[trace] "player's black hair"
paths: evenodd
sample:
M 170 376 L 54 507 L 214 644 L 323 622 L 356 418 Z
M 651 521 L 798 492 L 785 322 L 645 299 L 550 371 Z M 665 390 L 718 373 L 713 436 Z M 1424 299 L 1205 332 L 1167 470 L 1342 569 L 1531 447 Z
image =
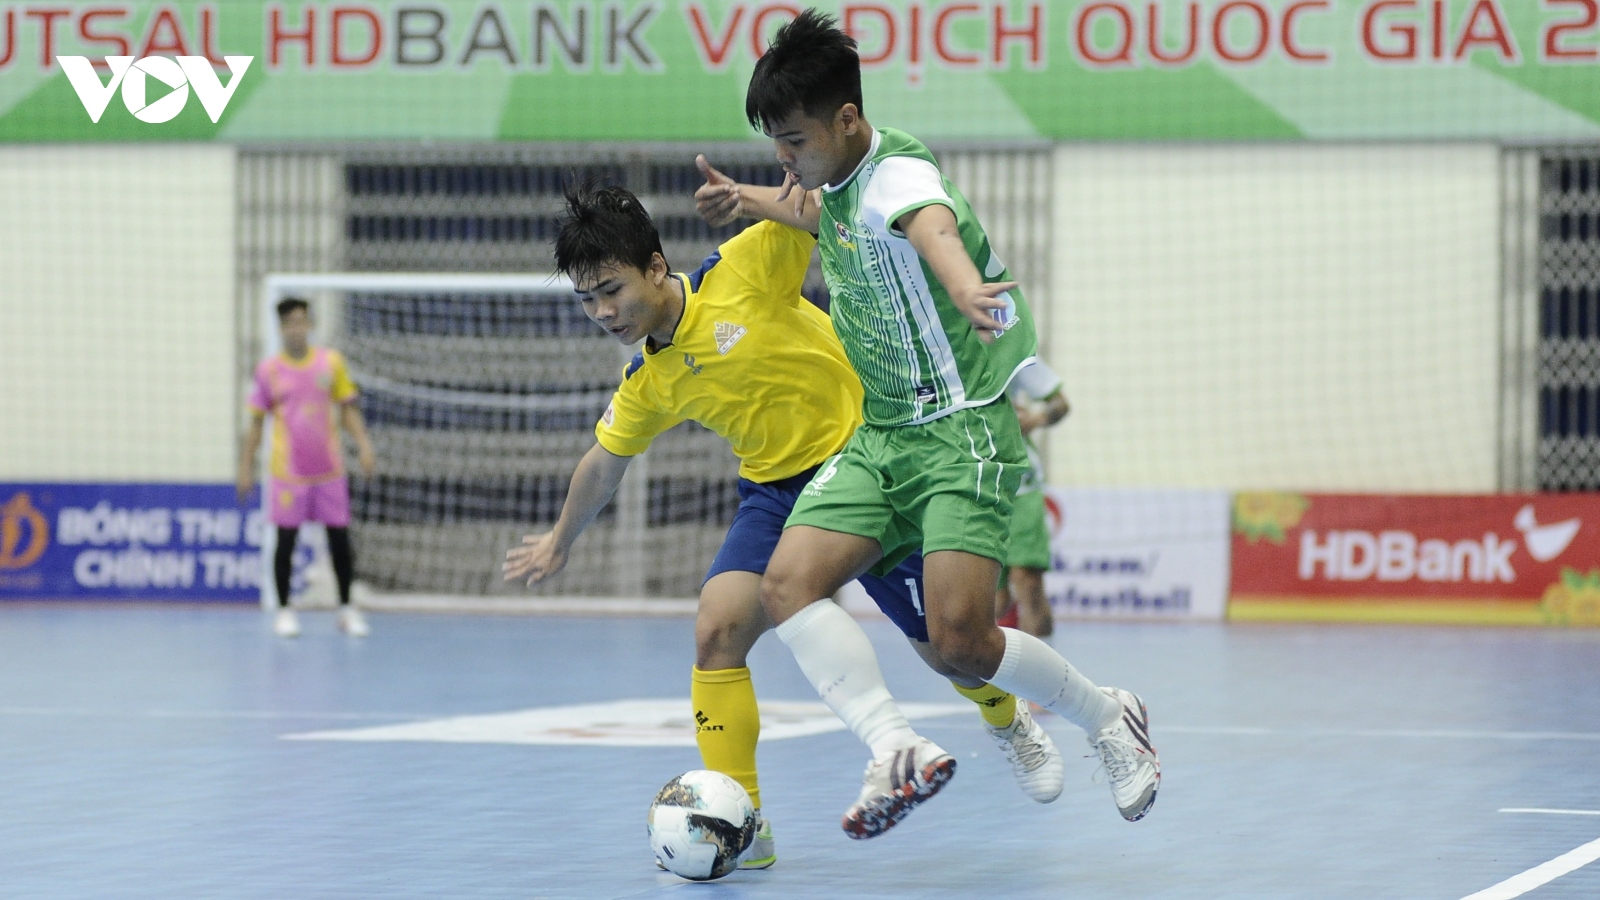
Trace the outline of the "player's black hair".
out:
M 859 111 L 863 109 L 860 67 L 856 41 L 839 28 L 838 20 L 811 7 L 780 28 L 766 53 L 756 64 L 747 90 L 745 110 L 751 126 L 768 133 L 772 124 L 787 118 L 798 110 L 813 118 L 828 120 L 846 103 L 853 103 Z
M 577 282 L 592 279 L 605 265 L 616 264 L 631 266 L 643 271 L 648 269 L 654 254 L 665 256 L 657 228 L 638 198 L 628 190 L 619 186 L 596 187 L 590 184 L 569 183 L 565 190 L 567 216 L 555 241 L 554 255 L 557 270 Z
M 304 299 L 297 297 L 287 297 L 279 302 L 276 307 L 277 315 L 280 321 L 296 310 L 304 310 L 309 316 L 310 312 L 309 303 Z

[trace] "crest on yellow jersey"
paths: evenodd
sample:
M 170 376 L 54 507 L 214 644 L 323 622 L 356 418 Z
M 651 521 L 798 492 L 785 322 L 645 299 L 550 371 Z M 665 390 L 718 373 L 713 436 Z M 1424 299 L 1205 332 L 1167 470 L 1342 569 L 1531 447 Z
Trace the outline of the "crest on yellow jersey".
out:
M 714 334 L 719 355 L 727 355 L 733 347 L 748 331 L 745 327 L 734 323 L 722 322 L 716 322 L 714 329 Z

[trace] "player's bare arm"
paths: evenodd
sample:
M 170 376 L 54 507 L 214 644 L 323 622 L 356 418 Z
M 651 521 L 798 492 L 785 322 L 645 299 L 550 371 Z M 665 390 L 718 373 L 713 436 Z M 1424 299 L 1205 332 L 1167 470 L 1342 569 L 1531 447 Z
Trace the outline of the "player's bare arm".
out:
M 1065 418 L 1070 412 L 1070 405 L 1063 391 L 1058 390 L 1043 401 L 1042 406 L 1026 405 L 1019 405 L 1017 412 L 1019 424 L 1024 435 L 1028 435 L 1041 428 L 1051 427 Z
M 986 283 L 968 254 L 960 236 L 955 216 L 949 208 L 938 203 L 905 213 L 895 225 L 904 233 L 919 255 L 927 263 L 958 309 L 986 343 L 992 342 L 1005 327 L 994 314 L 1006 310 L 1009 304 L 997 296 L 1019 286 L 1014 282 Z
M 358 453 L 358 461 L 363 475 L 370 477 L 376 472 L 376 455 L 365 427 L 364 420 L 357 405 L 352 401 L 341 406 L 341 423 L 345 431 L 349 434 L 356 445 Z
M 696 164 L 706 181 L 695 193 L 697 213 L 709 224 L 719 227 L 743 218 L 771 220 L 815 234 L 820 226 L 820 207 L 817 192 L 800 190 L 792 175 L 787 176 L 782 188 L 739 184 L 711 165 L 702 154 L 696 158 Z
M 237 474 L 236 488 L 238 499 L 241 504 L 246 502 L 255 485 L 257 457 L 262 440 L 265 414 L 259 411 L 251 410 L 251 421 L 241 444 L 241 451 Z
M 528 586 L 532 586 L 559 573 L 566 564 L 572 545 L 610 500 L 623 478 L 632 458 L 612 454 L 597 443 L 585 455 L 574 472 L 560 516 L 552 532 L 525 535 L 521 546 L 507 551 L 503 570 L 505 581 L 525 579 Z

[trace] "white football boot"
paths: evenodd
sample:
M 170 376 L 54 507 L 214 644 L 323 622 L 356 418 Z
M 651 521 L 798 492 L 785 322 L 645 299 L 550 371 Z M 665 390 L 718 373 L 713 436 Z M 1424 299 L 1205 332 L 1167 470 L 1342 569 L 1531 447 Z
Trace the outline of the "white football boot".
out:
M 1101 687 L 1102 691 L 1121 705 L 1122 713 L 1116 721 L 1088 738 L 1105 769 L 1113 796 L 1120 813 L 1128 821 L 1136 821 L 1144 817 L 1154 802 L 1160 781 L 1160 766 L 1158 757 L 1149 737 L 1148 713 L 1141 699 L 1131 692 L 1116 688 Z
M 866 839 L 878 836 L 893 827 L 918 805 L 934 796 L 955 775 L 956 760 L 929 740 L 920 737 L 917 742 L 882 759 L 874 759 L 865 770 L 861 794 L 842 819 L 842 827 L 851 839 Z
M 739 868 L 744 870 L 767 869 L 776 863 L 775 845 L 770 822 L 758 812 L 758 824 L 755 836 L 740 858 Z
M 276 614 L 274 622 L 274 630 L 277 635 L 284 638 L 292 638 L 300 635 L 300 626 L 296 613 L 290 607 L 281 607 Z
M 1005 754 L 1012 767 L 1016 779 L 1023 792 L 1036 802 L 1048 803 L 1058 798 L 1063 788 L 1064 778 L 1064 766 L 1061 754 L 1046 731 L 1033 719 L 1026 701 L 1019 698 L 1016 703 L 1016 712 L 1011 724 L 1000 729 L 986 724 L 986 729 Z
M 370 633 L 370 629 L 364 616 L 358 608 L 350 604 L 341 605 L 339 613 L 339 627 L 347 634 L 353 637 L 367 637 Z

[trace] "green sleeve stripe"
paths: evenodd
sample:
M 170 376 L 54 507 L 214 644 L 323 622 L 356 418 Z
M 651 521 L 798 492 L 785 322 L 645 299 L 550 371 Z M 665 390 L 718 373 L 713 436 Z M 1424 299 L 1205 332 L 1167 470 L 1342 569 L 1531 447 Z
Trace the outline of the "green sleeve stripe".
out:
M 943 205 L 950 209 L 953 215 L 957 214 L 953 201 L 948 199 L 930 198 L 909 205 L 897 211 L 891 216 L 886 218 L 886 226 L 890 233 L 897 237 L 906 238 L 905 234 L 896 227 L 896 223 L 905 215 L 913 211 L 933 205 Z

